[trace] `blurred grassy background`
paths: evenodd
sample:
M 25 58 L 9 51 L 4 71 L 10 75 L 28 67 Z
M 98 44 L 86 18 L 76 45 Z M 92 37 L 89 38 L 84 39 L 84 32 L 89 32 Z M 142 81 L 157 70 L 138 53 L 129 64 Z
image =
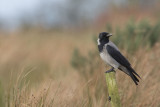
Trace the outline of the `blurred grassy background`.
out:
M 100 31 L 105 31 L 110 32 L 114 35 L 111 39 L 121 50 L 131 63 L 133 67 L 141 77 L 140 84 L 136 87 L 130 78 L 121 72 L 117 71 L 116 75 L 121 99 L 123 107 L 160 107 L 160 77 L 159 79 L 160 71 L 160 23 L 159 2 L 151 4 L 143 0 L 140 2 L 136 1 L 136 2 L 129 1 L 126 6 L 110 3 L 110 8 L 104 9 L 95 19 L 92 24 L 87 23 L 83 20 L 81 25 L 67 25 L 70 26 L 66 28 L 56 27 L 46 27 L 41 24 L 34 26 L 29 23 L 23 23 L 20 28 L 10 31 L 7 29 L 1 29 L 0 32 L 0 107 L 14 107 L 12 106 L 21 107 L 106 107 L 111 106 L 107 100 L 108 96 L 104 73 L 109 67 L 104 64 L 99 57 L 96 40 Z M 85 23 L 83 27 L 83 23 Z

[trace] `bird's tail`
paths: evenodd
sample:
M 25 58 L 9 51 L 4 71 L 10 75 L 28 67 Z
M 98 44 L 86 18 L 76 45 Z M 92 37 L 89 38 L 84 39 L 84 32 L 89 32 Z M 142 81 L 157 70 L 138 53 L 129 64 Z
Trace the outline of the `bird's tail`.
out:
M 139 82 L 138 78 L 135 76 L 138 76 L 141 80 L 141 77 L 136 73 L 132 67 L 127 67 L 128 72 L 130 76 L 136 85 L 138 85 L 137 81 L 138 82 Z

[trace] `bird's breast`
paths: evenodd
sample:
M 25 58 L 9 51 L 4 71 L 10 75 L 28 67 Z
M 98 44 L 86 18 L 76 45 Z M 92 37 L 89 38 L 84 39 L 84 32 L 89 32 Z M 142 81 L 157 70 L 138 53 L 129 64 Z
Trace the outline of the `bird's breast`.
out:
M 111 57 L 107 51 L 108 50 L 105 50 L 101 52 L 100 55 L 100 56 L 105 63 L 115 68 L 116 70 L 118 68 L 120 64 L 114 59 Z

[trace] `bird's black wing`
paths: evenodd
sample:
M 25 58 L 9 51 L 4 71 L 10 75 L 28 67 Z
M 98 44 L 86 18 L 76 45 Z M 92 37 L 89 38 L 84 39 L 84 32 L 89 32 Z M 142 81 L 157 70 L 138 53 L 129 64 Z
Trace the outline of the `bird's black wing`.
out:
M 109 45 L 107 45 L 106 48 L 110 56 L 112 57 L 119 63 L 123 66 L 128 67 L 131 65 L 127 59 L 117 50 L 116 49 Z
M 132 79 L 135 83 L 137 85 L 139 84 L 136 82 L 139 82 L 138 78 L 134 75 L 137 75 L 140 79 L 140 76 L 134 71 L 130 65 L 131 65 L 127 59 L 117 50 L 111 46 L 109 45 L 108 44 L 106 48 L 110 56 L 115 59 L 118 63 L 127 68 L 127 72 L 129 73 L 127 73 Z

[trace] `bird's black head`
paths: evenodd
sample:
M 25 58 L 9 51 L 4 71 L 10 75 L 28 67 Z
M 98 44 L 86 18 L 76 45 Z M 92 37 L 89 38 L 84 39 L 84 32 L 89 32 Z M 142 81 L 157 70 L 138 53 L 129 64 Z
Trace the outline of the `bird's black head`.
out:
M 101 32 L 99 35 L 99 39 L 105 39 L 110 37 L 111 36 L 113 35 L 107 32 Z
M 106 32 L 102 32 L 99 34 L 98 45 L 102 43 L 104 44 L 105 43 L 109 42 L 109 37 L 113 35 L 111 34 Z

